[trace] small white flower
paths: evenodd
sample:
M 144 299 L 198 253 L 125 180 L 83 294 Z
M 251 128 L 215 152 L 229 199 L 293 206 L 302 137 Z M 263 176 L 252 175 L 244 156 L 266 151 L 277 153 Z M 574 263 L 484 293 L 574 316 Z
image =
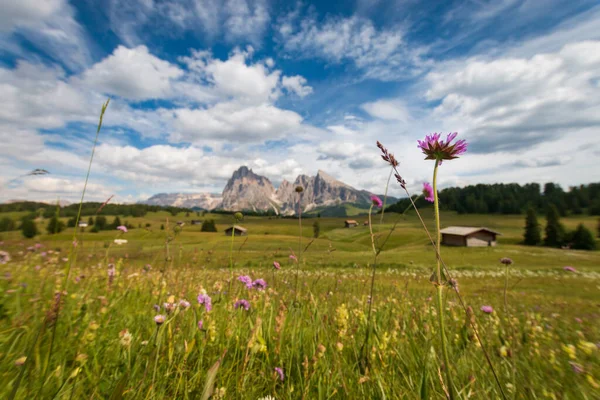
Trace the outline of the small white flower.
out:
M 118 245 L 120 245 L 124 244 L 128 242 L 126 239 L 115 239 L 114 242 L 115 243 Z

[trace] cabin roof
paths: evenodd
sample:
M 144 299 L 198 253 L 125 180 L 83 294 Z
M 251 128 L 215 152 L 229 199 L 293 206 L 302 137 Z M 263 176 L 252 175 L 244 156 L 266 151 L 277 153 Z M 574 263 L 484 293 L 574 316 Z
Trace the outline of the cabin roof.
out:
M 247 229 L 237 225 L 234 225 L 229 227 L 225 230 L 231 230 L 232 228 L 240 231 L 245 232 L 247 231 Z
M 345 223 L 350 224 L 358 224 L 358 222 L 354 220 L 346 220 Z
M 451 226 L 445 228 L 440 231 L 440 233 L 445 234 L 461 236 L 467 236 L 480 231 L 486 231 L 498 235 L 502 234 L 498 232 L 484 227 L 471 227 L 455 226 Z

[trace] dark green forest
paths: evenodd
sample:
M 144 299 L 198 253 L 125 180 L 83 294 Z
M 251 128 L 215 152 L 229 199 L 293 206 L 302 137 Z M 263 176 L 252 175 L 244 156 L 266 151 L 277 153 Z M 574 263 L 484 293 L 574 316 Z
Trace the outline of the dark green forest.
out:
M 441 190 L 439 196 L 441 210 L 455 211 L 461 214 L 475 213 L 480 214 L 524 214 L 530 206 L 540 213 L 544 213 L 550 205 L 554 205 L 561 216 L 583 214 L 600 215 L 600 183 L 594 183 L 571 187 L 566 192 L 560 185 L 553 183 L 546 183 L 543 188 L 536 183 L 522 185 L 514 184 L 480 184 L 468 186 L 463 188 L 453 187 Z M 385 209 L 387 211 L 402 213 L 410 205 L 410 201 L 407 197 Z M 433 206 L 419 194 L 413 194 L 413 198 L 418 208 L 423 208 Z

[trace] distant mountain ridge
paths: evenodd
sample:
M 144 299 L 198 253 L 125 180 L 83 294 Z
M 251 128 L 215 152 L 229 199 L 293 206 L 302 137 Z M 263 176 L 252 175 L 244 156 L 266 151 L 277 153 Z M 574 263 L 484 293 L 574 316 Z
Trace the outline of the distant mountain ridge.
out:
M 273 210 L 276 214 L 293 215 L 297 210 L 298 195 L 294 189 L 298 186 L 302 186 L 301 203 L 303 212 L 307 212 L 316 208 L 331 206 L 338 206 L 347 203 L 369 206 L 371 193 L 365 190 L 359 190 L 334 178 L 320 169 L 315 176 L 299 175 L 293 183 L 284 179 L 277 189 L 267 177 L 256 174 L 246 166 L 242 166 L 232 174 L 225 186 L 221 195 L 206 193 L 163 193 L 157 194 L 142 202 L 144 204 L 193 208 L 201 208 L 207 210 L 221 209 L 229 211 L 249 210 L 256 211 L 264 211 Z M 398 199 L 388 197 L 388 203 L 392 204 Z

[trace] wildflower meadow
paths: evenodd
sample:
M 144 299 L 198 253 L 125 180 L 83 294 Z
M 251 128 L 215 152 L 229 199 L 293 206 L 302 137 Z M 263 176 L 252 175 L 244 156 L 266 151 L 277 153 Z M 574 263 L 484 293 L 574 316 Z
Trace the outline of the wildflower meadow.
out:
M 371 144 L 391 170 L 388 185 L 399 185 L 412 200 L 396 152 L 419 152 L 431 162 L 430 179 L 417 194 L 433 204 L 433 209 L 419 210 L 413 202 L 403 213 L 382 213 L 386 199 L 374 195 L 365 226 L 346 230 L 340 218 L 320 218 L 320 234 L 317 238 L 301 216 L 303 187 L 296 187 L 298 219 L 286 219 L 244 216 L 242 212 L 213 215 L 219 232 L 213 233 L 173 223 L 182 216 L 156 212 L 127 221 L 134 226 L 151 226 L 146 229 L 131 229 L 125 224 L 99 234 L 72 227 L 58 234 L 26 239 L 13 233 L 2 236 L 0 247 L 0 398 L 13 399 L 439 399 L 600 399 L 600 254 L 593 252 L 522 246 L 523 218 L 458 214 L 439 210 L 438 180 L 447 164 L 462 162 L 468 155 L 468 143 L 453 134 L 430 134 L 409 149 L 387 149 L 383 143 Z M 441 225 L 478 223 L 503 231 L 499 246 L 475 248 L 439 246 Z M 243 222 L 249 232 L 248 236 L 222 235 L 226 227 Z M 582 216 L 564 219 L 568 227 L 589 222 Z

